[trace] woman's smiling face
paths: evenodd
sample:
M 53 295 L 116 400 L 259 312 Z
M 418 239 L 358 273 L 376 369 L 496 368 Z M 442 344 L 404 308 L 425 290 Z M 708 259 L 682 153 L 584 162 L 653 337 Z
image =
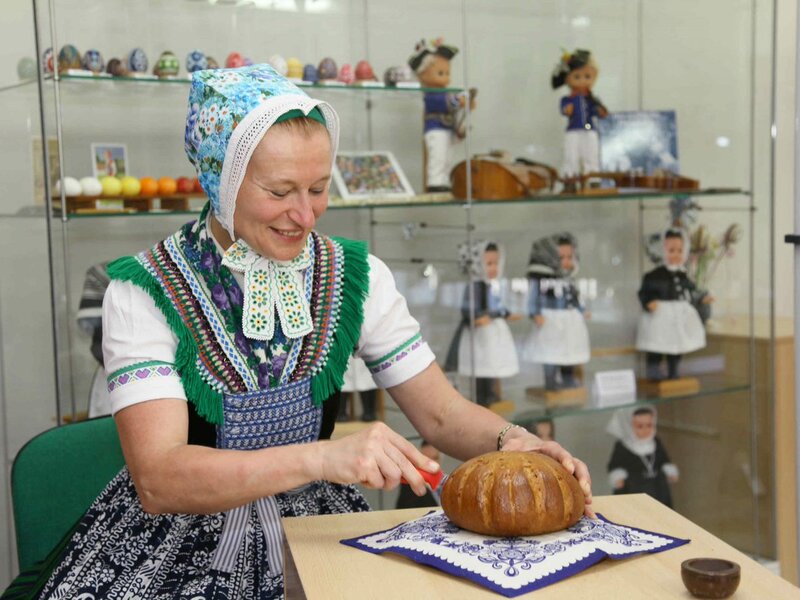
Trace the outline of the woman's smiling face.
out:
M 327 210 L 329 186 L 331 177 L 331 143 L 325 126 L 313 124 L 308 127 L 274 125 L 265 135 L 254 151 L 237 196 L 234 218 L 235 234 L 262 256 L 276 261 L 288 261 L 298 256 L 304 247 L 308 236 L 319 218 Z

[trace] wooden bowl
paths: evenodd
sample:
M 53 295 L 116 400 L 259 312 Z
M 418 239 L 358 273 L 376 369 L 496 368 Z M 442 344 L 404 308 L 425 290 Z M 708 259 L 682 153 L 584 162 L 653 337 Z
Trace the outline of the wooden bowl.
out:
M 715 558 L 693 558 L 681 562 L 681 574 L 684 585 L 691 594 L 699 598 L 718 599 L 727 598 L 735 592 L 740 582 L 740 566 L 736 563 L 728 560 Z

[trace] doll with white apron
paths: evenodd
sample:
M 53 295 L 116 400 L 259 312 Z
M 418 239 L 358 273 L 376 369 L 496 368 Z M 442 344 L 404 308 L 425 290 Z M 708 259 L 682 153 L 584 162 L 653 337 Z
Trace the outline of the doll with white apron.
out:
M 706 293 L 698 291 L 696 286 L 686 273 L 685 265 L 689 252 L 688 235 L 684 229 L 672 228 L 663 234 L 663 264 L 645 274 L 638 293 L 643 312 L 640 317 L 637 330 L 636 349 L 646 353 L 646 374 L 648 379 L 659 380 L 664 378 L 661 368 L 662 361 L 666 358 L 668 379 L 678 378 L 678 366 L 682 355 L 706 347 L 706 338 L 704 325 L 697 307 L 703 308 L 713 302 L 713 298 Z
M 570 233 L 562 233 L 540 239 L 533 244 L 528 268 L 529 286 L 528 312 L 535 325 L 524 344 L 523 360 L 544 365 L 545 389 L 552 390 L 579 386 L 573 367 L 589 362 L 590 348 L 588 330 L 585 321 L 584 308 L 580 301 L 579 294 L 573 278 L 578 270 L 577 242 Z
M 377 387 L 371 373 L 363 360 L 351 355 L 344 375 L 344 381 L 341 391 L 347 394 L 357 393 L 360 398 L 362 406 L 361 420 L 367 422 L 376 421 Z M 339 415 L 337 421 L 347 420 L 347 400 L 343 398 L 339 406 Z
M 448 366 L 463 376 L 476 376 L 476 401 L 485 407 L 502 399 L 498 397 L 499 379 L 511 377 L 520 372 L 515 344 L 507 320 L 517 320 L 519 316 L 513 314 L 504 306 L 501 295 L 501 277 L 504 261 L 501 247 L 492 241 L 479 241 L 469 249 L 465 244 L 460 247 L 460 262 L 465 270 L 470 269 L 475 279 L 471 284 L 474 303 L 474 314 L 470 310 L 470 286 L 465 289 L 462 305 L 462 320 L 451 344 L 447 360 Z

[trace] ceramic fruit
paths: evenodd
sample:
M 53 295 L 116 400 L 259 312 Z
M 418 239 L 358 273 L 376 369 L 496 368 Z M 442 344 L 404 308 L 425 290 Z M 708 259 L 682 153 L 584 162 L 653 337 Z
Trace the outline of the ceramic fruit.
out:
M 82 66 L 83 68 L 96 74 L 102 73 L 105 67 L 105 63 L 103 58 L 99 51 L 95 49 L 90 49 L 85 52 L 82 61 Z
M 149 62 L 145 52 L 140 48 L 134 48 L 129 54 L 127 58 L 127 70 L 133 73 L 143 73 L 147 72 Z
M 102 187 L 102 192 L 104 196 L 113 196 L 120 195 L 122 191 L 122 184 L 119 178 L 112 176 L 104 176 L 99 179 Z
M 63 72 L 69 69 L 81 69 L 81 57 L 77 48 L 74 45 L 68 44 L 63 46 L 59 52 L 58 59 L 58 64 L 59 72 Z
M 176 182 L 176 189 L 178 193 L 191 193 L 193 190 L 193 183 L 191 179 L 187 177 L 179 177 Z
M 139 179 L 135 177 L 131 176 L 124 176 L 121 180 L 122 194 L 126 196 L 135 196 L 139 194 L 141 190 L 141 185 Z
M 102 194 L 102 185 L 96 177 L 89 176 L 79 179 L 82 195 L 87 196 L 98 196 Z
M 208 68 L 208 59 L 202 51 L 195 49 L 188 54 L 186 60 L 186 70 L 190 73 L 200 70 L 204 70 Z
M 154 178 L 150 177 L 143 177 L 140 181 L 140 194 L 144 196 L 155 196 L 158 192 L 159 188 L 158 183 Z
M 179 62 L 175 54 L 170 51 L 164 51 L 160 56 L 153 70 L 153 74 L 160 78 L 173 77 L 177 76 L 179 72 Z
M 158 179 L 158 193 L 164 195 L 174 195 L 177 189 L 177 185 L 176 180 L 170 177 L 165 176 Z
M 55 190 L 56 195 L 60 195 L 63 187 L 65 197 L 66 196 L 77 196 L 81 194 L 81 186 L 78 180 L 72 177 L 64 177 L 56 183 Z

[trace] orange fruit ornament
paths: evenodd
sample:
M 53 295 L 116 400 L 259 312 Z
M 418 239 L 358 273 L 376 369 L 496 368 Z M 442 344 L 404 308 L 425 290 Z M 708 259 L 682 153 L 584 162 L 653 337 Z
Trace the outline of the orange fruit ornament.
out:
M 150 177 L 143 177 L 140 181 L 141 190 L 140 191 L 141 195 L 146 196 L 154 196 L 158 193 L 159 187 L 158 182 L 154 178 Z
M 158 193 L 162 195 L 172 195 L 176 193 L 177 189 L 177 184 L 174 178 L 164 176 L 158 179 Z

